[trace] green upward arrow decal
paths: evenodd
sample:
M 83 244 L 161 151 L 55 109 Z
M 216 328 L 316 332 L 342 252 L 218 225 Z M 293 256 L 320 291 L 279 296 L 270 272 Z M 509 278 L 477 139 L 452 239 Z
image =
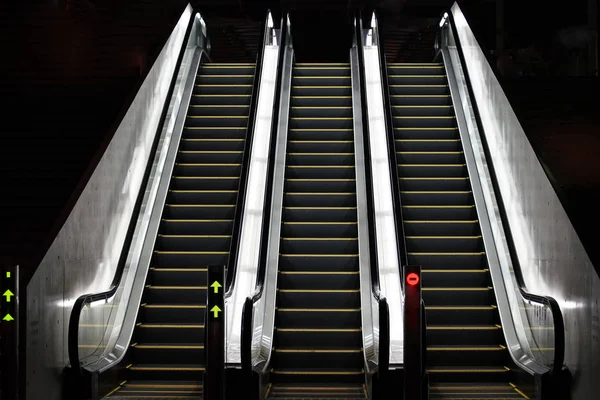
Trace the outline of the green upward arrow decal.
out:
M 15 295 L 9 290 L 6 290 L 2 296 L 6 297 L 6 301 L 9 302 L 10 302 L 10 297 Z
M 4 321 L 8 321 L 9 322 L 14 320 L 14 318 L 9 314 L 7 314 L 3 319 Z
M 211 286 L 213 289 L 214 287 L 214 293 L 218 293 L 219 289 L 220 288 L 222 287 L 220 283 L 218 281 L 214 281 Z
M 214 318 L 218 318 L 218 313 L 222 311 L 219 307 L 215 305 L 215 306 L 209 311 L 214 313 Z

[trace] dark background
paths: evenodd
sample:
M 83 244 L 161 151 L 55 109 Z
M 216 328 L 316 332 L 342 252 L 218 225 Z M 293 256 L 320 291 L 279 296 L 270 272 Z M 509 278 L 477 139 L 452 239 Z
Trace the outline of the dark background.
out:
M 0 140 L 0 263 L 19 263 L 31 274 L 69 213 L 154 59 L 161 49 L 187 3 L 180 0 L 38 0 L 3 2 L 0 6 L 0 85 L 2 98 Z M 502 74 L 503 86 L 535 149 L 546 168 L 590 256 L 596 261 L 600 197 L 600 160 L 599 85 L 596 71 L 588 58 L 590 14 L 588 0 L 572 0 L 559 7 L 523 8 L 523 0 L 504 0 L 504 24 L 497 24 L 497 1 L 466 1 L 458 1 L 481 42 L 493 53 Z M 192 2 L 208 24 L 214 62 L 255 62 L 265 8 L 292 9 L 294 41 L 298 61 L 313 62 L 346 61 L 351 38 L 350 16 L 355 8 L 380 6 L 386 53 L 389 62 L 430 62 L 433 56 L 433 41 L 441 13 L 453 2 L 434 0 L 335 1 L 295 0 L 270 1 L 196 0 Z

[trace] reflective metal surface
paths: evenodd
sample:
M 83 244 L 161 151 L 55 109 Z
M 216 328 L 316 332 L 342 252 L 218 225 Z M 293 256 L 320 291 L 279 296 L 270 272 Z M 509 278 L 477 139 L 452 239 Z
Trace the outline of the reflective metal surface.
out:
M 364 130 L 362 116 L 362 102 L 360 86 L 358 47 L 354 45 L 350 52 L 351 73 L 354 140 L 356 192 L 357 209 L 360 287 L 362 328 L 363 352 L 365 359 L 366 374 L 374 372 L 369 367 L 373 364 L 377 365 L 379 357 L 379 304 L 372 291 L 369 238 L 367 188 L 365 165 Z
M 600 389 L 600 382 L 597 378 L 600 365 L 600 281 L 571 223 L 534 152 L 511 106 L 457 4 L 452 7 L 457 34 L 463 49 L 467 69 L 474 91 L 473 101 L 478 107 L 485 137 L 492 158 L 486 161 L 494 166 L 502 200 L 507 213 L 508 223 L 514 242 L 524 282 L 530 292 L 554 297 L 559 303 L 565 320 L 566 342 L 565 362 L 573 375 L 573 399 L 595 399 Z M 522 321 L 540 325 L 553 323 L 544 319 L 544 314 L 536 315 L 537 309 L 527 309 Z M 550 339 L 536 334 L 531 336 L 538 346 Z M 498 256 L 503 257 L 503 251 L 498 251 Z M 487 183 L 482 179 L 482 186 Z
M 396 163 L 395 160 L 390 161 L 388 156 L 381 72 L 377 44 L 373 39 L 377 37 L 372 31 L 366 30 L 363 50 L 365 67 L 366 94 L 369 132 L 369 141 L 371 161 L 371 169 L 373 177 L 373 187 L 377 256 L 379 268 L 381 297 L 387 299 L 389 306 L 390 330 L 390 368 L 403 363 L 404 336 L 403 331 L 403 289 L 401 284 L 400 269 L 397 248 L 397 239 L 393 206 L 392 188 L 389 167 L 390 162 Z M 377 27 L 375 19 L 370 26 Z
M 270 210 L 264 210 L 266 191 L 271 189 L 266 187 L 267 179 L 269 150 L 271 145 L 271 129 L 273 114 L 279 50 L 279 45 L 274 28 L 264 49 L 254 130 L 254 135 L 250 157 L 247 183 L 248 187 L 243 213 L 240 237 L 240 243 L 235 276 L 230 290 L 226 295 L 226 361 L 227 365 L 241 364 L 241 338 L 243 305 L 247 297 L 252 296 L 255 289 L 259 261 L 260 243 L 262 229 L 263 213 Z M 272 19 L 268 25 L 272 28 Z
M 278 271 L 281 221 L 282 217 L 285 167 L 287 144 L 292 73 L 294 53 L 289 38 L 281 38 L 286 47 L 283 59 L 281 89 L 277 133 L 275 156 L 272 196 L 269 238 L 267 248 L 267 263 L 262 295 L 254 305 L 252 327 L 253 334 L 251 347 L 252 357 L 252 364 L 254 368 L 259 369 L 268 364 L 271 353 L 274 330 L 275 308 Z M 288 19 L 288 32 L 290 32 Z
M 182 15 L 128 110 L 109 145 L 68 218 L 40 264 L 27 289 L 27 382 L 26 399 L 61 399 L 62 371 L 68 362 L 67 335 L 69 317 L 74 300 L 83 294 L 100 292 L 108 289 L 113 279 L 145 171 L 174 73 L 193 11 L 189 5 Z M 121 318 L 125 310 L 117 305 L 127 305 L 126 301 L 113 299 L 105 304 L 94 304 L 83 312 L 80 328 L 81 355 L 87 356 L 86 360 L 105 353 L 115 341 L 122 326 Z M 129 277 L 136 272 L 137 262 L 133 253 L 137 251 L 146 234 L 142 228 L 138 227 L 130 252 L 126 272 Z M 150 206 L 146 200 L 141 223 L 148 224 Z M 166 120 L 163 129 L 173 131 L 173 121 Z M 170 111 L 176 115 L 175 103 Z

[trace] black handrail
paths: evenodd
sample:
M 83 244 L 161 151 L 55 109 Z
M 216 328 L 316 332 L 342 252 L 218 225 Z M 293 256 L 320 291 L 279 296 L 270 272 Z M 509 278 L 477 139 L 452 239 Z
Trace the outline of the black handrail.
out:
M 382 80 L 383 100 L 385 116 L 385 122 L 387 137 L 387 144 L 388 156 L 390 160 L 390 175 L 392 179 L 392 184 L 393 208 L 395 219 L 396 230 L 398 246 L 398 258 L 400 262 L 400 268 L 402 269 L 404 265 L 408 265 L 408 255 L 406 247 L 403 212 L 402 203 L 400 195 L 399 178 L 398 171 L 392 110 L 389 89 L 389 85 L 387 69 L 387 64 L 383 39 L 381 33 L 381 21 L 376 18 L 378 26 L 373 31 L 377 33 L 377 41 Z M 377 16 L 377 11 L 373 13 Z
M 522 297 L 529 301 L 548 305 L 551 311 L 554 323 L 554 340 L 555 338 L 554 362 L 552 367 L 548 373 L 552 376 L 557 376 L 563 369 L 565 346 L 565 336 L 564 321 L 560 307 L 555 299 L 549 296 L 545 296 L 537 295 L 527 292 L 522 273 L 522 269 L 520 265 L 513 236 L 509 226 L 506 210 L 502 196 L 497 195 L 496 198 L 513 267 L 519 291 Z M 456 27 L 453 15 L 452 10 L 448 9 L 446 13 L 454 34 L 454 38 L 461 64 L 463 65 L 463 71 L 469 96 L 472 100 L 472 107 L 478 128 L 480 132 L 484 132 L 478 105 L 474 93 L 468 70 L 465 66 L 467 65 L 460 39 L 456 33 Z M 481 134 L 480 137 L 482 142 L 485 155 L 488 162 L 488 167 L 492 183 L 495 193 L 500 194 L 500 189 L 497 177 L 491 156 L 487 140 L 485 135 Z M 473 32 L 474 36 L 485 55 L 485 50 L 475 32 Z M 486 58 L 491 67 L 495 71 L 495 66 Z
M 364 46 L 363 27 L 362 17 L 360 13 L 357 13 L 355 20 L 354 38 L 357 48 L 359 68 L 359 76 L 361 97 L 361 112 L 363 124 L 363 139 L 365 166 L 365 172 L 367 195 L 367 208 L 369 239 L 370 268 L 371 274 L 371 287 L 374 298 L 377 300 L 379 313 L 379 347 L 378 364 L 380 376 L 385 375 L 389 369 L 389 354 L 390 338 L 389 315 L 389 306 L 386 299 L 381 297 L 380 290 L 379 271 L 375 223 L 374 196 L 369 135 L 368 114 L 366 104 L 366 82 L 364 74 L 364 57 L 363 50 Z
M 80 364 L 79 351 L 79 324 L 82 310 L 85 304 L 92 303 L 104 299 L 108 299 L 114 296 L 120 284 L 123 274 L 127 257 L 135 229 L 138 214 L 141 207 L 146 189 L 149 182 L 151 167 L 157 151 L 160 135 L 156 133 L 150 152 L 151 155 L 148 161 L 147 166 L 134 207 L 126 236 L 124 242 L 123 249 L 117 265 L 114 277 L 108 290 L 95 293 L 85 294 L 79 297 L 74 303 L 69 320 L 68 333 L 67 337 L 68 341 L 67 345 L 70 367 L 77 375 L 82 375 L 83 371 Z M 166 118 L 168 114 L 169 105 L 181 66 L 188 40 L 184 40 L 180 50 L 177 62 L 163 108 L 157 130 L 157 132 L 161 132 Z M 189 38 L 193 26 L 196 13 L 192 13 L 186 29 L 185 37 Z
M 268 253 L 268 242 L 270 229 L 272 197 L 272 191 L 274 175 L 276 140 L 278 131 L 279 115 L 279 108 L 283 66 L 285 50 L 288 45 L 288 39 L 287 20 L 288 16 L 286 12 L 282 12 L 279 40 L 279 50 L 274 93 L 272 120 L 270 131 L 271 135 L 268 162 L 267 175 L 267 181 L 265 187 L 265 193 L 260 244 L 258 268 L 254 296 L 246 298 L 242 312 L 241 341 L 241 357 L 242 369 L 246 372 L 250 373 L 252 369 L 251 359 L 252 328 L 254 303 L 260 299 L 263 293 Z
M 250 154 L 255 135 L 255 124 L 259 92 L 262 68 L 262 61 L 264 52 L 265 42 L 270 31 L 268 24 L 269 10 L 261 25 L 261 30 L 263 34 L 260 39 L 256 61 L 251 100 L 249 111 L 249 116 L 247 124 L 246 137 L 242 158 L 240 179 L 238 185 L 238 192 L 236 202 L 235 212 L 233 220 L 233 230 L 230 244 L 228 266 L 226 273 L 225 292 L 229 291 L 234 279 L 237 265 L 241 234 L 241 230 L 244 208 L 248 189 L 247 184 L 249 169 Z

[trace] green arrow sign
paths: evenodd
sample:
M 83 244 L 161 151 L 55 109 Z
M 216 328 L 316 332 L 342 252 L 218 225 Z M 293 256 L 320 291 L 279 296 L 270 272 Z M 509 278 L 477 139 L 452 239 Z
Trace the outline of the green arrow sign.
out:
M 222 311 L 219 307 L 215 305 L 215 306 L 209 311 L 214 313 L 214 317 L 217 318 L 218 318 L 218 313 Z
M 15 295 L 9 290 L 6 290 L 2 296 L 5 296 L 6 297 L 6 301 L 9 302 L 10 302 L 10 297 Z
M 9 314 L 7 314 L 3 319 L 3 321 L 5 321 L 9 322 L 14 320 L 14 318 Z
M 214 293 L 218 293 L 219 289 L 220 288 L 222 287 L 220 283 L 216 281 L 214 281 L 211 286 L 213 289 L 214 287 Z

